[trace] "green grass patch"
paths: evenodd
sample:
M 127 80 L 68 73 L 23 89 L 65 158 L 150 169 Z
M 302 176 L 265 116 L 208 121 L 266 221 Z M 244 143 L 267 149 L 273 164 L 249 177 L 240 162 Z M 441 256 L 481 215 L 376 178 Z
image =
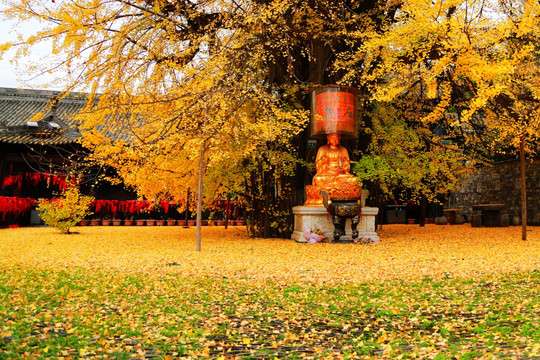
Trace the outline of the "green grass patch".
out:
M 539 357 L 540 327 L 539 271 L 486 276 L 476 279 L 460 279 L 376 282 L 358 284 L 346 283 L 319 285 L 304 283 L 284 285 L 273 281 L 250 282 L 239 279 L 192 278 L 93 271 L 84 269 L 46 270 L 17 267 L 1 267 L 0 275 L 0 359 L 36 358 L 139 358 L 224 357 L 248 359 L 296 358 L 427 357 L 439 359 L 489 357 Z

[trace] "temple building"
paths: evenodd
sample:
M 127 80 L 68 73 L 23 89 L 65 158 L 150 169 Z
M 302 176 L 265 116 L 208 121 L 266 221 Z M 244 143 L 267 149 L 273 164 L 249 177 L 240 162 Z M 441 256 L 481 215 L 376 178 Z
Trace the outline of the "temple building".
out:
M 62 167 L 78 157 L 82 159 L 89 151 L 80 144 L 81 134 L 74 116 L 86 106 L 87 98 L 85 94 L 76 93 L 60 98 L 61 93 L 57 91 L 4 88 L 0 89 L 0 202 L 13 203 L 28 203 L 20 199 L 30 199 L 49 198 L 63 190 L 66 185 L 66 173 Z M 86 185 L 82 192 L 90 193 L 98 198 L 107 198 L 119 195 L 128 198 L 134 198 L 134 194 L 120 187 L 102 183 L 97 186 Z M 7 224 L 6 214 L 0 208 L 0 224 Z M 22 212 L 23 205 L 17 206 L 18 212 Z M 8 207 L 3 205 L 4 210 Z

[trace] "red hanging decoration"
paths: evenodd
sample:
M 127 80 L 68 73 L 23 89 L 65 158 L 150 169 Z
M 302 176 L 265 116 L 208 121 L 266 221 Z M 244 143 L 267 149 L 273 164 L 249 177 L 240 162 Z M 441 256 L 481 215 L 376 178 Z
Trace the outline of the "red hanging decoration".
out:
M 4 197 L 0 196 L 0 214 L 2 218 L 2 221 L 5 221 L 7 215 L 12 213 L 15 217 L 19 217 L 29 213 L 33 204 L 36 203 L 36 200 L 29 198 L 8 197 Z

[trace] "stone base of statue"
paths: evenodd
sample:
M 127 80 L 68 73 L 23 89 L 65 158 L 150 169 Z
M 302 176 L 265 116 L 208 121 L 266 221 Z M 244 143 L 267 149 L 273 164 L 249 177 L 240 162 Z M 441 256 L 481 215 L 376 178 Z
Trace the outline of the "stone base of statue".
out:
M 298 242 L 309 242 L 304 235 L 304 231 L 315 228 L 320 229 L 328 237 L 328 241 L 333 240 L 334 226 L 331 215 L 328 213 L 326 208 L 322 206 L 298 206 L 293 208 L 293 212 L 295 219 L 294 231 L 292 235 L 292 239 Z M 369 239 L 372 241 L 378 241 L 381 239 L 376 232 L 375 218 L 378 213 L 379 209 L 375 207 L 362 207 L 360 223 L 357 225 L 358 235 L 358 239 Z M 345 235 L 341 237 L 338 241 L 331 241 L 341 243 L 352 243 L 355 239 L 352 238 L 351 218 L 348 218 L 345 224 Z

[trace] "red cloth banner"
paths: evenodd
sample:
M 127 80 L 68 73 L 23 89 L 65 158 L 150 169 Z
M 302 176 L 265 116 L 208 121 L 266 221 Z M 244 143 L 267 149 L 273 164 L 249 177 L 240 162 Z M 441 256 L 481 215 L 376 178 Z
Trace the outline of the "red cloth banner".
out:
M 3 221 L 5 221 L 7 215 L 12 214 L 16 217 L 24 216 L 24 215 L 29 213 L 33 204 L 36 203 L 36 200 L 29 198 L 7 197 L 0 196 L 0 215 Z
M 27 172 L 29 173 L 10 174 L 5 177 L 2 183 L 2 190 L 9 186 L 14 186 L 19 189 L 21 189 L 24 187 L 36 187 L 39 183 L 43 182 L 47 182 L 47 184 L 51 184 L 57 188 L 61 190 L 65 190 L 67 186 L 66 182 L 65 177 L 61 176 L 57 176 L 52 174 L 45 173 Z

